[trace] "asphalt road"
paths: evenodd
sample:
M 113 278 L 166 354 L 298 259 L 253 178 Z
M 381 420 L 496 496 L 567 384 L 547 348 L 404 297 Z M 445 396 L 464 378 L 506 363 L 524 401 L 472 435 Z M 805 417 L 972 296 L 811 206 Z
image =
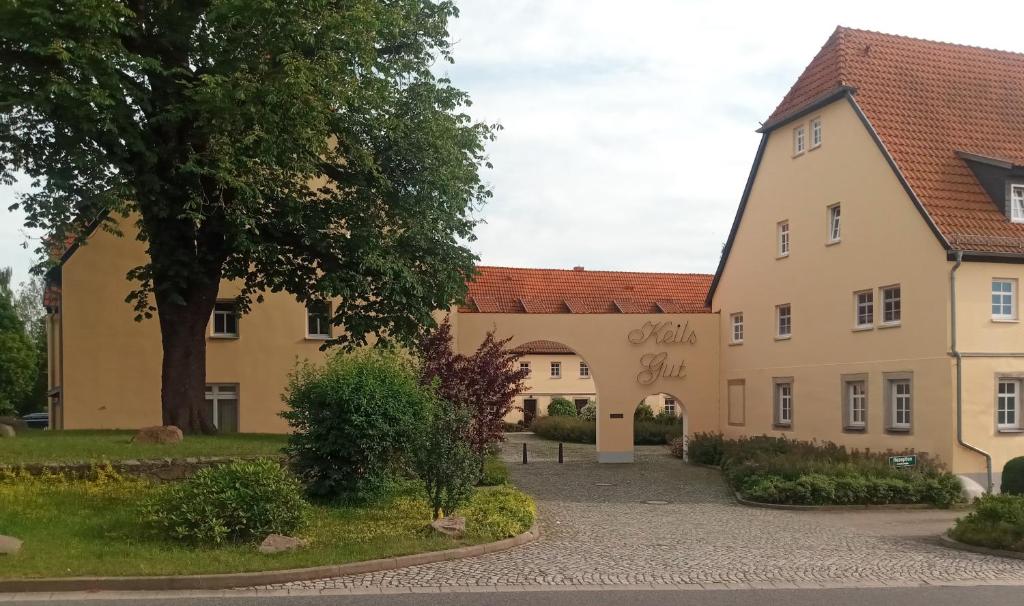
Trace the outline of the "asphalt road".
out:
M 74 600 L 51 600 L 42 594 L 27 601 L 8 601 L 9 596 L 0 595 L 0 604 L 31 605 L 43 603 L 62 606 L 124 606 L 128 604 L 144 604 L 148 606 L 267 606 L 456 606 L 612 606 L 823 606 L 962 606 L 967 603 L 973 606 L 1010 606 L 1024 603 L 1024 586 L 975 586 L 971 587 L 924 587 L 900 588 L 761 590 L 638 590 L 634 589 L 587 591 L 525 591 L 471 593 L 329 596 L 287 596 L 259 598 L 250 596 L 229 596 L 143 599 L 139 596 L 123 595 L 112 599 L 96 595 Z

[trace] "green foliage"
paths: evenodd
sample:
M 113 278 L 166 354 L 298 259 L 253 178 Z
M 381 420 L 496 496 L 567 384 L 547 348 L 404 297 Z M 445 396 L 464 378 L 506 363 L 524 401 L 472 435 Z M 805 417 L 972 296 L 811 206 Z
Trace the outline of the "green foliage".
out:
M 919 464 L 914 469 L 897 470 L 887 464 L 888 453 L 851 452 L 836 444 L 800 441 L 764 436 L 725 440 L 719 434 L 698 434 L 690 443 L 691 462 L 720 460 L 726 480 L 743 498 L 769 503 L 807 505 L 850 504 L 905 504 L 924 503 L 946 508 L 962 499 L 960 481 L 934 460 L 918 454 Z
M 509 486 L 478 490 L 462 512 L 465 516 L 467 533 L 488 535 L 497 539 L 513 537 L 529 530 L 536 519 L 536 505 L 529 496 Z
M 983 495 L 975 501 L 973 511 L 966 516 L 959 519 L 949 533 L 952 538 L 967 543 L 991 548 L 1024 552 L 1024 497 L 1009 494 Z
M 146 511 L 147 520 L 162 536 L 198 545 L 216 545 L 224 543 L 258 542 L 271 533 L 292 534 L 303 525 L 310 508 L 301 496 L 302 488 L 298 481 L 278 464 L 272 461 L 261 460 L 232 463 L 202 470 L 186 481 L 166 485 L 153 499 Z
M 15 415 L 25 399 L 31 394 L 38 370 L 38 351 L 26 333 L 24 324 L 16 312 L 13 295 L 10 286 L 11 272 L 10 268 L 0 269 L 0 415 Z
M 311 496 L 324 498 L 342 497 L 359 500 L 377 498 L 392 488 L 396 477 L 404 471 L 411 450 L 420 444 L 437 401 L 430 388 L 419 385 L 417 371 L 409 359 L 393 351 L 375 348 L 330 356 L 321 367 L 302 362 L 290 376 L 284 398 L 289 409 L 282 413 L 292 429 L 285 451 L 291 458 L 291 467 L 305 484 Z
M 724 436 L 720 433 L 700 432 L 693 435 L 688 442 L 688 462 L 700 464 L 716 466 L 721 465 L 724 454 Z
M 668 425 L 680 423 L 681 425 L 682 419 L 677 414 L 664 408 L 654 416 L 653 420 L 659 423 Z
M 1024 495 L 1024 456 L 1011 459 L 1005 464 L 1002 472 L 1000 492 L 1005 494 Z
M 592 444 L 596 443 L 596 423 L 575 417 L 565 416 L 549 415 L 536 418 L 531 425 L 532 431 L 538 436 L 545 439 L 564 442 Z
M 553 398 L 552 398 L 547 408 L 548 416 L 557 417 L 577 417 L 577 410 L 573 402 L 563 397 L 558 396 Z
M 593 400 L 589 400 L 587 404 L 579 411 L 579 417 L 584 420 L 589 421 L 596 422 L 597 418 L 597 403 Z
M 468 438 L 472 417 L 468 410 L 447 402 L 438 401 L 432 408 L 428 424 L 424 428 L 423 439 L 414 446 L 411 458 L 414 471 L 426 489 L 426 497 L 435 520 L 444 515 L 451 515 L 468 502 L 481 475 L 482 459 L 474 451 Z
M 641 422 L 654 421 L 655 418 L 652 407 L 645 402 L 641 402 L 634 411 L 634 422 Z
M 478 485 L 485 486 L 498 486 L 508 484 L 509 478 L 509 472 L 504 462 L 498 457 L 494 455 L 488 455 L 485 459 L 483 468 L 483 472 Z
M 641 445 L 653 445 L 666 444 L 683 434 L 682 423 L 668 424 L 662 423 L 652 420 L 634 422 L 634 444 Z

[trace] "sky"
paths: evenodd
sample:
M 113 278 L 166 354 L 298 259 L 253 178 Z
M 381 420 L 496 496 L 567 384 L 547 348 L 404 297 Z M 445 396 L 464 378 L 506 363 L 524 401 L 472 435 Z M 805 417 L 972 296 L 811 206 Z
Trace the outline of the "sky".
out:
M 1003 1 L 974 5 L 940 1 L 922 2 L 861 0 L 857 3 L 673 0 L 461 0 L 461 17 L 450 26 L 456 64 L 437 68 L 473 97 L 472 116 L 504 127 L 488 151 L 494 168 L 482 174 L 495 196 L 482 210 L 473 249 L 484 264 L 511 266 L 714 273 L 759 141 L 755 133 L 837 25 L 1006 50 L 1024 52 L 1020 24 L 1024 19 L 1024 2 Z M 13 266 L 16 282 L 25 278 L 33 262 L 31 239 L 39 236 L 22 229 L 23 216 L 5 210 L 30 185 L 21 180 L 12 186 L 0 186 L 0 266 Z

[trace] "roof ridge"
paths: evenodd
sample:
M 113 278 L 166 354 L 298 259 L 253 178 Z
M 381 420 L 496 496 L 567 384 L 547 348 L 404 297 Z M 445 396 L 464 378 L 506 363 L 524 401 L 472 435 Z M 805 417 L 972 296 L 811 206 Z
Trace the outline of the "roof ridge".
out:
M 842 31 L 845 34 L 851 32 L 862 33 L 915 42 L 922 42 L 944 46 L 969 49 L 1006 54 L 1024 58 L 1024 52 L 1007 50 L 975 45 L 965 44 L 899 34 L 893 34 L 876 30 L 857 28 L 842 26 L 837 26 L 836 32 Z
M 562 272 L 572 274 L 576 274 L 587 273 L 592 274 L 599 273 L 612 274 L 651 275 L 686 276 L 701 277 L 711 277 L 715 274 L 698 272 L 661 272 L 626 270 L 594 270 L 588 269 L 578 270 L 574 269 L 554 268 L 522 267 L 497 265 L 476 265 L 477 269 L 519 270 L 532 271 L 539 271 Z

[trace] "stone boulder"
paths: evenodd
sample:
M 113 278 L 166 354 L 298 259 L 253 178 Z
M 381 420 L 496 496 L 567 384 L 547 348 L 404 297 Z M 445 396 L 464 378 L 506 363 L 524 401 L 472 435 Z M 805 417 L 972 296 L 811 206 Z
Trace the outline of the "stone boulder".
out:
M 284 535 L 274 534 L 269 534 L 258 547 L 259 552 L 265 554 L 271 554 L 294 550 L 304 547 L 306 543 L 304 540 Z
M 0 535 L 0 555 L 16 555 L 20 552 L 23 542 L 20 540 L 14 537 L 4 535 Z
M 178 427 L 172 426 L 153 426 L 139 429 L 132 440 L 133 443 L 148 444 L 173 444 L 180 443 L 183 439 L 183 433 Z
M 17 417 L 11 416 L 0 416 L 0 425 L 4 425 L 12 427 L 17 432 L 22 432 L 28 429 L 27 423 L 23 420 Z
M 437 532 L 455 539 L 461 538 L 465 533 L 465 524 L 466 522 L 464 517 L 452 517 L 439 518 L 431 523 L 431 527 Z
M 5 438 L 12 438 L 16 437 L 16 431 L 12 426 L 4 424 L 0 424 L 0 439 Z

